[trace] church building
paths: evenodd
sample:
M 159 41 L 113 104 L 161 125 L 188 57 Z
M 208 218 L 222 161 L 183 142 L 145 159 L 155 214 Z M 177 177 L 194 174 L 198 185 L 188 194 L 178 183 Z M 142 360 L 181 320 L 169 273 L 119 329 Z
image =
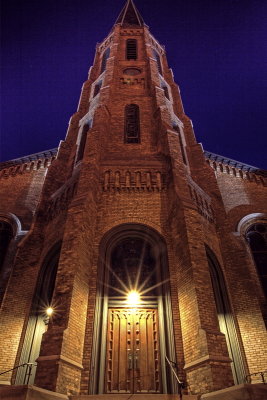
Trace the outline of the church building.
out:
M 266 335 L 267 257 L 267 172 L 220 155 L 208 152 L 196 141 L 191 121 L 184 111 L 179 89 L 168 66 L 165 49 L 151 33 L 132 0 L 127 0 L 110 33 L 97 47 L 94 62 L 83 85 L 77 111 L 71 117 L 66 137 L 58 148 L 0 163 L 0 399 L 127 400 L 199 399 L 216 400 L 267 399 L 267 339 Z

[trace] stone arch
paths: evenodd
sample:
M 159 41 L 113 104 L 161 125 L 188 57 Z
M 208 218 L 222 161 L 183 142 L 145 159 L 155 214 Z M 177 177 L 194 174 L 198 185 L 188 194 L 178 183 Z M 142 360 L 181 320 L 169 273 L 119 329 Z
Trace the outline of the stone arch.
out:
M 35 366 L 32 368 L 30 376 L 28 368 L 22 368 L 18 369 L 16 377 L 16 384 L 33 384 L 35 377 L 36 367 L 35 363 L 39 355 L 43 333 L 46 331 L 49 320 L 47 317 L 45 310 L 49 307 L 53 307 L 52 300 L 54 289 L 62 241 L 55 243 L 45 256 L 41 266 L 32 302 L 28 321 L 22 347 L 19 364 L 28 363 L 33 363 Z
M 14 214 L 7 212 L 9 213 L 4 212 L 0 210 L 0 219 L 1 221 L 5 221 L 7 223 L 12 227 L 13 235 L 15 237 L 19 236 L 17 235 L 25 234 L 25 231 L 22 231 L 22 228 L 21 223 L 18 217 Z
M 109 307 L 112 307 L 114 299 L 110 300 L 110 293 L 109 288 L 112 265 L 112 257 L 118 246 L 129 239 L 138 240 L 147 244 L 151 250 L 154 256 L 155 276 L 163 282 L 159 284 L 159 289 L 152 301 L 154 307 L 158 309 L 159 317 L 160 343 L 161 355 L 160 353 L 162 372 L 161 376 L 163 393 L 175 393 L 177 389 L 173 381 L 173 377 L 168 375 L 165 364 L 165 354 L 171 359 L 175 361 L 175 353 L 174 336 L 172 318 L 167 251 L 167 247 L 164 239 L 159 232 L 154 229 L 143 224 L 133 223 L 125 223 L 116 226 L 106 232 L 100 241 L 99 250 L 98 275 L 98 282 L 96 290 L 96 305 L 94 323 L 93 343 L 90 376 L 92 377 L 89 389 L 89 394 L 99 394 L 105 392 L 104 383 L 104 375 L 101 371 L 105 371 L 106 346 L 107 326 L 107 319 Z M 124 304 L 120 302 L 118 297 L 118 304 Z
M 225 336 L 229 355 L 232 361 L 231 366 L 235 384 L 240 384 L 244 382 L 246 374 L 242 351 L 239 339 L 239 336 L 232 310 L 223 272 L 217 258 L 211 249 L 206 245 L 205 245 L 213 291 L 217 312 L 218 319 L 220 330 Z
M 267 223 L 267 214 L 265 213 L 251 213 L 247 215 L 246 215 L 238 222 L 237 227 L 237 231 L 240 235 L 244 236 L 246 232 L 249 227 L 250 226 L 256 223 Z

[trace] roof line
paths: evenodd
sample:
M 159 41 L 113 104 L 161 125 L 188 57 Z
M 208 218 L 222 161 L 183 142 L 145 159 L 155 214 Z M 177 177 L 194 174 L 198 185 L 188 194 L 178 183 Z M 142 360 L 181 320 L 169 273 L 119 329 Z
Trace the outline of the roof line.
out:
M 267 175 L 267 170 L 262 169 L 233 159 L 207 151 L 203 150 L 204 154 L 206 158 L 212 161 L 219 162 L 223 163 L 242 170 L 259 174 L 265 176 Z
M 0 170 L 7 168 L 9 168 L 15 165 L 18 165 L 33 161 L 35 161 L 42 158 L 49 158 L 55 156 L 58 150 L 58 148 L 59 147 L 51 149 L 42 151 L 42 152 L 35 153 L 14 159 L 1 162 L 0 163 Z

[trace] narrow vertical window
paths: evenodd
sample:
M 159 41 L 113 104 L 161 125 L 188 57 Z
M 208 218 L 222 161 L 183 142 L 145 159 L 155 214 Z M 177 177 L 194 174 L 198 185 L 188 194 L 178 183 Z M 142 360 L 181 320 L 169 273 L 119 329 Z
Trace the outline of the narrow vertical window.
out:
M 184 164 L 187 164 L 187 160 L 186 158 L 185 151 L 183 143 L 180 132 L 178 135 L 179 139 L 180 146 L 182 155 L 182 157 Z
M 87 136 L 88 131 L 89 129 L 89 125 L 87 124 L 85 124 L 83 128 L 79 145 L 77 157 L 76 162 L 78 162 L 83 159 L 83 158 L 85 147 Z
M 107 59 L 109 58 L 110 54 L 110 48 L 107 48 L 103 54 L 102 58 L 101 69 L 100 73 L 102 74 L 105 71 L 106 67 Z
M 98 82 L 96 85 L 95 83 L 93 97 L 97 96 L 100 91 L 102 85 L 102 81 Z
M 167 86 L 164 84 L 162 84 L 162 88 L 164 92 L 165 97 L 169 100 L 170 100 L 169 93 Z
M 178 133 L 178 138 L 181 150 L 182 157 L 183 161 L 183 163 L 187 165 L 187 160 L 184 147 L 181 135 L 179 126 L 175 124 L 173 126 L 174 130 Z
M 156 50 L 153 50 L 153 55 L 157 63 L 158 70 L 161 75 L 163 75 L 162 67 L 161 63 L 160 56 Z
M 136 60 L 137 58 L 137 40 L 135 39 L 128 39 L 126 43 L 126 59 L 129 60 Z
M 131 105 L 126 105 L 125 110 L 125 142 L 128 143 L 140 143 L 140 129 L 139 112 L 139 108 L 138 106 L 134 104 L 129 104 Z

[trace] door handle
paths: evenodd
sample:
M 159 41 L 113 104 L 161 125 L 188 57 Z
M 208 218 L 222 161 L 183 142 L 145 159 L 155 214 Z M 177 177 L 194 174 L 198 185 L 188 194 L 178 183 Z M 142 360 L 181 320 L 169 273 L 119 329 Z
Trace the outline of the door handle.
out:
M 135 353 L 134 358 L 134 369 L 137 370 L 139 369 L 139 354 L 138 349 Z
M 128 369 L 131 370 L 133 369 L 133 360 L 132 353 L 129 349 L 128 352 Z

